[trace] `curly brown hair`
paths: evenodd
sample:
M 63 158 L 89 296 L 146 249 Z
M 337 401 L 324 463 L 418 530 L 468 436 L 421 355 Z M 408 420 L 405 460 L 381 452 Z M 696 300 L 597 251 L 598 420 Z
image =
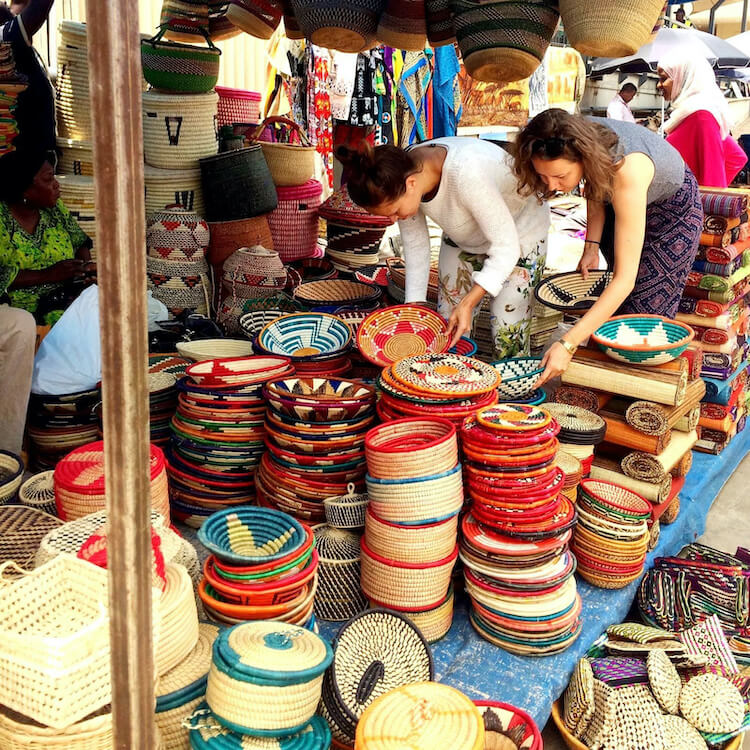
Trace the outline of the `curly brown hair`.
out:
M 534 117 L 519 134 L 514 146 L 514 172 L 519 181 L 518 194 L 525 196 L 536 195 L 541 200 L 552 196 L 554 192 L 549 190 L 534 168 L 532 158 L 552 159 L 561 158 L 582 163 L 587 198 L 602 202 L 611 201 L 614 182 L 614 175 L 623 163 L 617 154 L 618 136 L 608 128 L 580 115 L 572 115 L 561 109 L 550 109 Z
M 356 204 L 368 209 L 392 202 L 401 197 L 406 190 L 406 178 L 422 170 L 421 164 L 412 153 L 391 145 L 373 146 L 364 140 L 356 150 L 341 146 L 336 149 L 336 156 L 345 168 L 344 176 L 349 195 Z

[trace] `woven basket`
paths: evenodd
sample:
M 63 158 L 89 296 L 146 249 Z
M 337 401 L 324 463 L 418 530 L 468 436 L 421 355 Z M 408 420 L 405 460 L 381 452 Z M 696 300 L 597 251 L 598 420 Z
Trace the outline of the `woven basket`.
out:
M 43 472 L 32 477 L 23 484 L 19 491 L 19 501 L 25 506 L 39 510 L 53 516 L 56 516 L 56 508 L 54 491 L 53 472 L 52 470 Z
M 42 540 L 48 532 L 59 527 L 62 523 L 59 519 L 40 510 L 20 505 L 6 505 L 0 508 L 0 564 L 11 560 L 23 567 L 33 566 L 34 558 L 38 548 Z
M 281 20 L 283 10 L 280 4 L 274 0 L 231 0 L 228 5 L 226 17 L 237 27 L 252 36 L 262 39 L 270 39 Z
M 560 0 L 560 12 L 568 41 L 582 54 L 594 57 L 621 57 L 631 55 L 647 42 L 663 7 L 663 0 L 628 0 L 624 2 L 600 3 L 592 3 L 585 0 Z
M 218 86 L 214 88 L 219 96 L 218 111 L 218 127 L 235 123 L 257 123 L 260 119 L 260 106 L 262 95 L 257 92 Z
M 312 256 L 317 248 L 319 231 L 318 208 L 321 202 L 322 186 L 320 182 L 311 179 L 302 185 L 294 187 L 277 187 L 278 207 L 269 215 L 268 220 L 274 246 L 284 263 L 288 263 Z
M 365 513 L 368 502 L 368 495 L 364 493 L 355 493 L 355 484 L 350 484 L 348 488 L 348 494 L 327 498 L 323 501 L 327 523 L 331 526 L 342 529 L 362 529 L 365 525 Z
M 24 463 L 20 457 L 8 451 L 0 450 L 0 504 L 6 503 L 14 498 L 23 481 L 24 467 Z
M 197 361 L 202 361 L 213 359 L 245 357 L 252 355 L 252 348 L 249 342 L 232 339 L 208 339 L 189 342 L 177 342 L 177 349 L 180 356 Z
M 425 0 L 426 30 L 427 37 L 431 46 L 436 47 L 455 43 L 455 31 L 453 20 L 452 12 L 450 8 L 450 0 Z
M 166 588 L 159 602 L 161 619 L 160 644 L 156 654 L 156 671 L 159 676 L 164 675 L 183 661 L 194 649 L 198 641 L 199 631 L 198 616 L 192 583 L 186 569 L 180 565 L 171 564 L 166 566 Z
M 304 36 L 317 45 L 351 53 L 362 52 L 374 43 L 377 30 L 378 20 L 385 6 L 385 0 L 357 0 L 348 3 L 338 0 L 331 2 L 324 0 L 291 0 L 294 15 Z
M 86 25 L 65 20 L 59 25 L 59 43 L 57 52 L 58 74 L 56 85 L 57 98 L 56 105 L 59 133 L 61 137 L 87 141 L 92 140 L 92 130 L 89 100 L 89 91 Z
M 60 155 L 58 163 L 58 171 L 66 174 L 81 175 L 93 177 L 94 173 L 93 158 L 93 147 L 91 142 L 83 141 L 76 141 L 71 139 L 57 138 L 57 147 Z
M 192 44 L 163 41 L 166 25 L 152 39 L 141 41 L 141 55 L 144 78 L 156 89 L 167 92 L 185 94 L 200 94 L 212 91 L 218 79 L 221 50 L 215 47 L 207 35 L 208 48 L 202 48 Z
M 329 279 L 331 280 L 317 281 L 304 283 L 297 287 L 294 293 L 295 300 L 300 304 L 310 307 L 326 305 L 347 306 L 362 306 L 376 303 L 382 294 L 379 289 L 368 284 L 340 279 Z
M 571 314 L 584 314 L 592 307 L 611 280 L 612 272 L 608 271 L 590 271 L 586 281 L 579 272 L 564 273 L 551 276 L 545 279 L 535 288 L 534 293 L 538 302 L 547 307 Z
M 426 37 L 425 4 L 424 0 L 388 0 L 379 21 L 377 37 L 382 44 L 398 49 L 417 51 L 423 51 L 426 43 Z
M 400 563 L 373 553 L 363 539 L 361 543 L 361 584 L 363 593 L 382 606 L 392 606 L 408 609 L 429 609 L 434 607 L 445 599 L 449 587 L 453 569 L 458 553 L 457 545 L 449 556 L 433 563 Z
M 274 249 L 273 242 L 266 214 L 234 221 L 218 222 L 210 222 L 209 227 L 211 236 L 207 258 L 218 274 L 220 273 L 223 262 L 237 250 L 242 247 L 262 246 L 268 249 Z
M 143 92 L 143 117 L 144 157 L 147 164 L 165 169 L 179 169 L 194 168 L 197 160 L 216 153 L 218 149 L 218 138 L 216 126 L 216 108 L 219 97 L 213 92 L 178 96 L 151 91 Z
M 251 142 L 259 144 L 269 168 L 274 184 L 278 187 L 302 186 L 312 179 L 315 171 L 315 147 L 311 145 L 307 136 L 297 123 L 285 117 L 275 116 L 266 118 L 249 138 Z M 276 123 L 283 124 L 297 134 L 301 144 L 269 142 L 259 139 L 266 127 Z
M 206 207 L 206 217 L 209 222 L 220 222 L 240 220 L 267 214 L 275 209 L 278 201 L 274 183 L 262 152 L 259 146 L 255 145 L 250 147 L 224 153 L 201 160 L 200 164 Z
M 188 211 L 193 211 L 203 217 L 205 208 L 201 183 L 200 169 L 196 168 L 188 169 L 161 169 L 145 164 L 144 169 L 145 197 L 145 206 L 147 216 L 162 210 L 169 205 L 178 205 Z
M 502 0 L 498 2 L 488 2 L 484 0 L 451 0 L 456 35 L 467 70 L 472 77 L 481 81 L 503 83 L 521 80 L 530 76 L 540 64 L 557 26 L 559 19 L 557 4 L 546 0 Z
M 167 38 L 189 42 L 193 42 L 207 34 L 209 30 L 209 9 L 207 0 L 163 0 L 160 15 L 160 25 L 166 28 Z
M 419 630 L 428 643 L 433 643 L 444 637 L 450 629 L 453 621 L 455 595 L 451 587 L 444 601 L 434 608 L 420 612 L 402 612 Z

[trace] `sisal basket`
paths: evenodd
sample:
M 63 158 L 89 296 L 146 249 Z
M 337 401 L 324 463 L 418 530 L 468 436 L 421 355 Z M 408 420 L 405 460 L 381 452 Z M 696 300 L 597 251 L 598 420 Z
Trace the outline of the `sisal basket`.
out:
M 187 571 L 182 565 L 169 564 L 166 568 L 166 587 L 159 604 L 161 619 L 160 644 L 156 654 L 156 671 L 160 677 L 178 665 L 193 651 L 198 641 L 199 629 L 198 616 L 192 583 Z
M 39 510 L 49 514 L 55 517 L 57 511 L 55 501 L 53 477 L 53 471 L 49 470 L 33 476 L 22 485 L 19 491 L 19 501 L 25 506 Z
M 250 142 L 259 143 L 271 174 L 274 184 L 278 187 L 287 187 L 303 185 L 314 176 L 315 168 L 315 147 L 311 145 L 307 136 L 297 123 L 287 118 L 275 116 L 266 118 L 249 138 Z M 298 134 L 301 145 L 263 141 L 258 139 L 265 127 L 274 123 L 282 123 Z
M 85 141 L 78 141 L 70 139 L 57 138 L 57 147 L 60 154 L 57 170 L 65 174 L 80 175 L 94 177 L 93 154 L 93 147 L 91 142 Z
M 41 541 L 48 532 L 61 526 L 62 522 L 57 518 L 42 511 L 22 505 L 5 505 L 0 508 L 0 565 L 11 559 L 19 565 L 25 567 L 33 564 L 34 557 Z
M 167 205 L 178 205 L 189 211 L 195 211 L 200 217 L 204 215 L 205 207 L 201 183 L 201 176 L 199 168 L 171 169 L 161 169 L 145 164 L 144 169 L 145 197 L 146 216 L 163 210 Z
M 18 456 L 8 451 L 0 451 L 0 504 L 7 503 L 15 497 L 23 481 L 24 467 L 23 460 Z
M 626 0 L 622 1 L 593 3 L 588 0 L 560 0 L 560 12 L 568 41 L 583 55 L 613 58 L 631 55 L 647 42 L 663 8 L 663 0 Z

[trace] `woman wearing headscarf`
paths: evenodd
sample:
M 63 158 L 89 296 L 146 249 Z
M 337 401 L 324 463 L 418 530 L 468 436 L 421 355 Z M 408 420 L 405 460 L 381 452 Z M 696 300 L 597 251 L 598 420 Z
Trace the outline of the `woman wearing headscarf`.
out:
M 731 122 L 728 104 L 716 82 L 713 70 L 707 60 L 688 45 L 677 48 L 664 56 L 658 63 L 659 82 L 657 86 L 666 100 L 672 104 L 670 116 L 664 125 L 668 142 L 678 150 L 698 181 L 698 185 L 726 188 L 747 161 L 744 151 L 730 134 Z
M 49 153 L 40 151 L 17 150 L 0 158 L 0 297 L 8 296 L 12 305 L 36 314 L 47 298 L 74 281 L 85 283 L 94 279 L 95 267 L 91 262 L 90 250 L 92 243 L 60 199 L 60 187 L 55 177 Z M 61 316 L 63 306 L 47 310 L 37 316 L 38 322 L 52 324 Z

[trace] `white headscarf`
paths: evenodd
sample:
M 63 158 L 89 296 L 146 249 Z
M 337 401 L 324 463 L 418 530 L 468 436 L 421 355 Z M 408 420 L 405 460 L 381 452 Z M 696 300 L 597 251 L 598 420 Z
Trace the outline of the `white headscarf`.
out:
M 672 80 L 672 108 L 670 117 L 665 124 L 665 131 L 668 133 L 675 129 L 686 117 L 700 110 L 705 110 L 711 113 L 719 123 L 722 139 L 730 135 L 731 125 L 729 106 L 718 85 L 711 65 L 699 51 L 685 44 L 666 53 L 657 66 L 666 72 Z

